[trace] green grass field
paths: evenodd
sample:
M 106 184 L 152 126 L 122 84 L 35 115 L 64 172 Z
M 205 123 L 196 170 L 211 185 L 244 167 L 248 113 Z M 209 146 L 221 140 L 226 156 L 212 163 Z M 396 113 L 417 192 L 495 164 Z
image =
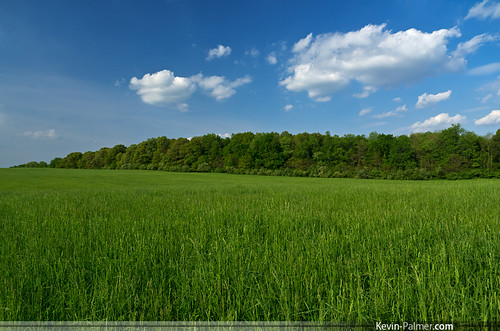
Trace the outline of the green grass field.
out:
M 33 169 L 0 169 L 0 320 L 240 320 L 342 321 L 372 322 L 377 321 L 500 322 L 500 180 L 432 181 L 427 182 L 242 176 L 238 175 L 129 171 Z

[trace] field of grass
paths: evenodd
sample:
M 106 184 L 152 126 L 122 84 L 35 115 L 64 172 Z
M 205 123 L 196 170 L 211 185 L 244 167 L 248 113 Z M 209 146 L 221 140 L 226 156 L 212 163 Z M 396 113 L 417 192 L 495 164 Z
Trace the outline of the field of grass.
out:
M 331 321 L 500 322 L 500 180 L 434 181 L 427 182 L 273 177 L 133 171 L 40 169 L 0 169 L 0 320 L 226 320 Z

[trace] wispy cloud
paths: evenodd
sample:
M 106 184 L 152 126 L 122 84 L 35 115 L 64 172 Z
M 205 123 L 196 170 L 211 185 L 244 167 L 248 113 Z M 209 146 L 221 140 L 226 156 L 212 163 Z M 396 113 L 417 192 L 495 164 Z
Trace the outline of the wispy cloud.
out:
M 210 50 L 206 59 L 206 60 L 210 61 L 216 58 L 218 58 L 228 56 L 231 54 L 231 48 L 228 46 L 224 46 L 219 44 L 216 48 Z
M 483 20 L 489 17 L 494 18 L 500 18 L 500 3 L 492 2 L 491 4 L 489 0 L 485 0 L 476 4 L 469 10 L 468 14 L 465 19 L 475 18 Z
M 23 136 L 26 136 L 35 139 L 55 139 L 59 137 L 58 133 L 57 135 L 55 129 L 48 129 L 50 130 L 40 131 L 27 131 L 23 133 Z
M 373 108 L 371 107 L 367 108 L 364 108 L 359 112 L 359 116 L 364 116 L 372 112 Z
M 245 52 L 245 55 L 250 56 L 255 58 L 259 56 L 260 55 L 260 51 L 258 49 L 254 48 L 252 48 L 252 49 Z
M 353 96 L 357 98 L 366 98 L 371 94 L 377 91 L 377 90 L 375 87 L 371 86 L 366 86 L 363 88 L 363 92 L 358 94 L 354 94 Z
M 285 105 L 283 109 L 286 111 L 284 112 L 288 112 L 292 110 L 290 109 L 293 109 L 293 105 L 289 104 L 288 104 L 286 105 Z
M 396 116 L 400 115 L 401 112 L 406 112 L 408 111 L 406 104 L 396 108 L 395 110 L 387 112 L 380 114 L 373 115 L 373 119 L 374 118 L 380 119 L 388 117 Z
M 495 62 L 497 63 L 492 63 L 474 68 L 467 72 L 471 75 L 488 75 L 500 72 L 500 62 Z
M 432 106 L 436 104 L 449 98 L 452 92 L 452 90 L 448 90 L 448 91 L 436 94 L 429 94 L 425 93 L 419 96 L 416 104 L 416 108 L 423 108 Z

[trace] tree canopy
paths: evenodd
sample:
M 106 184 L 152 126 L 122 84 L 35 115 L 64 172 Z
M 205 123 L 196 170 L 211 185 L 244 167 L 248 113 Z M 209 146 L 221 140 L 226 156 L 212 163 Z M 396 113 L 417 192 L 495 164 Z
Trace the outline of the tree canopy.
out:
M 341 137 L 337 135 L 314 133 L 301 133 L 294 135 L 287 132 L 254 133 L 250 132 L 233 134 L 230 138 L 223 138 L 213 133 L 189 139 L 183 138 L 171 139 L 166 137 L 150 138 L 140 143 L 128 146 L 118 145 L 111 148 L 104 147 L 97 151 L 73 152 L 62 158 L 55 158 L 49 162 L 30 162 L 16 167 L 41 167 L 87 169 L 133 169 L 196 172 L 221 172 L 241 174 L 279 175 L 321 177 L 345 177 L 399 179 L 424 179 L 445 178 L 450 179 L 484 177 L 485 178 L 500 177 L 500 128 L 494 135 L 480 136 L 457 125 L 438 132 L 414 133 L 408 136 L 404 135 L 398 136 L 373 132 L 368 136 L 348 134 Z

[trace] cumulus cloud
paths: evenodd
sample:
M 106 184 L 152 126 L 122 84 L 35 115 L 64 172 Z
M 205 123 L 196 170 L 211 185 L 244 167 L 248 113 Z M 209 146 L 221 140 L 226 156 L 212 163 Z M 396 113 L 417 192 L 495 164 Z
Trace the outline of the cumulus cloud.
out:
M 215 59 L 213 58 L 218 58 L 228 56 L 231 54 L 231 48 L 228 46 L 224 46 L 219 44 L 216 48 L 210 50 L 206 59 L 209 61 Z
M 204 90 L 210 93 L 210 95 L 216 99 L 217 101 L 221 101 L 230 97 L 236 93 L 235 88 L 251 82 L 251 78 L 247 76 L 231 81 L 227 80 L 224 76 L 216 76 L 204 77 L 201 73 L 191 77 L 191 80 L 196 83 Z
M 489 0 L 485 0 L 481 2 L 474 5 L 469 11 L 465 19 L 475 18 L 483 20 L 489 17 L 494 18 L 500 18 L 500 3 L 492 3 L 491 4 Z
M 486 36 L 477 39 L 473 42 L 463 44 L 457 52 L 452 54 L 448 52 L 447 45 L 449 38 L 462 36 L 458 28 L 443 29 L 428 33 L 413 29 L 394 33 L 385 29 L 386 24 L 379 25 L 368 25 L 359 30 L 345 33 L 333 33 L 321 34 L 315 37 L 311 34 L 297 42 L 293 47 L 294 56 L 291 60 L 288 70 L 289 76 L 279 83 L 289 90 L 294 92 L 307 91 L 310 98 L 319 101 L 324 101 L 329 99 L 333 93 L 343 88 L 352 81 L 357 81 L 373 88 L 385 88 L 418 81 L 426 77 L 445 72 L 455 71 L 462 68 L 466 62 L 463 56 L 486 40 Z
M 425 93 L 419 96 L 416 104 L 416 108 L 423 108 L 435 105 L 436 104 L 449 98 L 452 92 L 452 90 L 448 90 L 448 91 L 436 94 L 429 94 Z
M 273 52 L 269 54 L 266 58 L 267 62 L 272 65 L 278 64 L 277 63 L 277 58 L 275 52 Z
M 152 74 L 147 73 L 141 79 L 134 77 L 130 80 L 129 88 L 137 91 L 143 102 L 153 105 L 176 104 L 185 110 L 184 101 L 186 100 L 195 92 L 196 86 L 189 78 L 183 77 L 176 77 L 173 72 L 167 70 L 163 70 Z
M 450 126 L 450 125 L 460 123 L 466 120 L 466 117 L 458 114 L 454 116 L 450 117 L 448 113 L 442 113 L 435 116 L 425 120 L 422 122 L 417 122 L 413 124 L 410 128 L 410 132 L 422 132 L 433 131 L 437 130 L 444 129 Z
M 495 62 L 497 63 L 492 63 L 474 68 L 468 71 L 470 72 L 467 72 L 471 75 L 487 75 L 495 73 L 500 72 L 500 62 Z
M 487 115 L 479 119 L 474 122 L 477 125 L 487 125 L 500 124 L 500 110 L 493 110 Z
M 287 112 L 289 112 L 292 108 L 293 110 L 293 105 L 289 104 L 287 104 L 283 109 Z
M 56 129 L 48 129 L 50 130 L 38 131 L 27 131 L 23 133 L 23 135 L 34 139 L 55 139 L 59 137 L 56 133 L 55 130 Z
M 141 79 L 134 77 L 130 80 L 129 88 L 136 91 L 140 95 L 143 102 L 154 105 L 175 105 L 178 110 L 183 112 L 188 111 L 189 107 L 186 102 L 196 90 L 198 85 L 202 90 L 206 91 L 217 100 L 221 101 L 230 97 L 236 93 L 235 88 L 251 82 L 251 78 L 247 76 L 231 81 L 227 80 L 224 76 L 216 76 L 204 77 L 201 73 L 197 75 L 189 77 L 176 77 L 173 72 L 167 70 L 163 70 L 152 74 L 146 74 Z

